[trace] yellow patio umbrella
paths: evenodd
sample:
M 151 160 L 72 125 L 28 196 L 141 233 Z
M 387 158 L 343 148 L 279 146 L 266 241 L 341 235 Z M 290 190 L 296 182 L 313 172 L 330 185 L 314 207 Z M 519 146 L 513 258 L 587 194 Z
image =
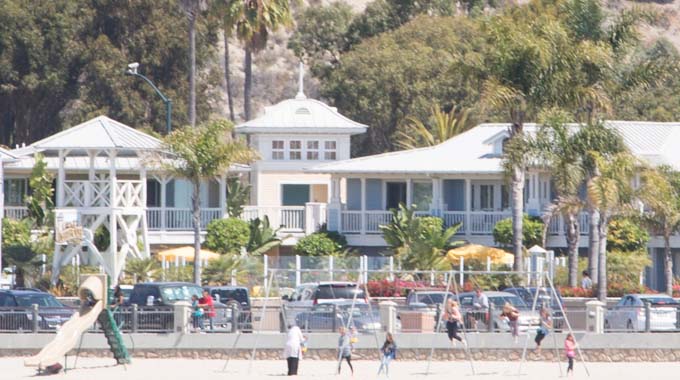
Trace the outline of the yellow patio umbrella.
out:
M 181 259 L 183 256 L 186 261 L 194 261 L 194 247 L 190 246 L 183 246 L 185 247 L 174 248 L 162 251 L 157 253 L 158 260 L 164 260 L 172 262 L 177 258 Z M 202 261 L 205 260 L 214 260 L 219 258 L 220 254 L 208 250 L 202 249 L 200 255 Z
M 447 253 L 447 259 L 452 263 L 458 263 L 460 258 L 462 257 L 466 260 L 474 259 L 486 262 L 487 257 L 491 258 L 492 263 L 512 265 L 514 259 L 514 255 L 501 249 L 497 248 L 474 244 L 468 244 L 463 246 L 449 250 Z

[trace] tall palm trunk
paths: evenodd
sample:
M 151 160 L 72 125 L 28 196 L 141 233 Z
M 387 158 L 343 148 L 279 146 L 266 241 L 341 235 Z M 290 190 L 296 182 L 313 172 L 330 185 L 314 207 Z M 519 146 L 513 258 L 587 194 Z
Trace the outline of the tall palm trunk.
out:
M 196 284 L 201 285 L 201 278 L 200 253 L 201 249 L 200 234 L 201 223 L 200 216 L 200 180 L 195 180 L 193 184 L 192 203 L 192 210 L 194 233 L 194 268 L 193 279 Z
M 252 79 L 252 52 L 250 47 L 246 46 L 245 51 L 245 56 L 244 71 L 245 75 L 244 84 L 244 114 L 246 120 L 250 120 L 251 116 L 251 101 Z
M 196 53 L 195 38 L 196 16 L 195 10 L 189 14 L 189 28 L 190 50 L 190 66 L 189 85 L 190 89 L 189 108 L 189 121 L 191 126 L 195 128 L 196 122 L 196 87 L 195 83 L 196 65 Z
M 230 56 L 229 45 L 228 41 L 229 35 L 226 29 L 224 29 L 223 32 L 224 45 L 225 73 L 225 81 L 229 112 L 229 116 L 231 121 L 235 121 L 234 108 L 233 100 L 231 83 L 230 66 Z
M 576 287 L 578 283 L 578 264 L 579 252 L 578 252 L 580 236 L 580 227 L 577 214 L 571 213 L 567 213 L 566 237 L 568 249 L 568 256 L 569 266 L 568 279 L 569 287 Z
M 600 215 L 599 210 L 592 205 L 589 211 L 589 241 L 588 264 L 588 271 L 591 279 L 598 281 L 599 255 L 600 233 L 599 235 L 600 223 Z
M 607 226 L 609 217 L 603 213 L 600 215 L 599 240 L 598 244 L 599 248 L 598 257 L 599 258 L 597 291 L 598 299 L 602 302 L 606 302 L 607 292 L 607 270 L 606 266 L 607 262 L 607 251 L 606 249 L 608 228 Z
M 666 293 L 672 297 L 673 291 L 673 261 L 671 248 L 670 243 L 670 231 L 664 231 L 664 252 L 665 254 L 664 267 L 666 283 Z
M 523 265 L 523 202 L 525 179 L 525 173 L 522 167 L 514 167 L 512 175 L 512 210 L 513 246 L 514 262 L 513 267 L 515 271 L 523 271 Z

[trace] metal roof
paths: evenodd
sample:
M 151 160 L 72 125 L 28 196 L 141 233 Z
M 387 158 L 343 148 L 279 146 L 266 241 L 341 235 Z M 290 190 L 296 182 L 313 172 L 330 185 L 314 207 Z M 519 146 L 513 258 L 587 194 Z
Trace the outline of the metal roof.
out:
M 16 159 L 16 156 L 14 155 L 9 151 L 5 149 L 1 148 L 0 149 L 0 161 L 5 160 L 5 161 L 10 160 Z
M 100 116 L 31 144 L 32 147 L 38 150 L 60 150 L 64 149 L 77 150 L 112 149 L 120 151 L 157 150 L 162 148 L 162 142 L 156 138 L 116 121 L 104 116 Z
M 339 113 L 337 109 L 317 100 L 309 99 L 299 95 L 297 98 L 285 100 L 272 106 L 266 107 L 264 115 L 238 125 L 235 130 L 240 133 L 317 133 L 321 134 L 334 133 L 343 133 L 356 134 L 363 133 L 368 129 L 366 125 L 353 121 Z
M 501 157 L 494 153 L 492 143 L 508 133 L 509 124 L 499 124 L 482 124 L 436 146 L 381 154 L 318 165 L 306 171 L 316 173 L 362 174 L 502 174 Z M 680 123 L 643 122 L 635 121 L 606 121 L 604 125 L 619 132 L 627 146 L 635 156 L 653 165 L 667 164 L 680 171 L 680 149 L 674 148 L 680 144 Z M 534 133 L 538 125 L 532 123 L 524 123 L 526 133 Z M 579 125 L 573 124 L 572 128 L 576 129 Z

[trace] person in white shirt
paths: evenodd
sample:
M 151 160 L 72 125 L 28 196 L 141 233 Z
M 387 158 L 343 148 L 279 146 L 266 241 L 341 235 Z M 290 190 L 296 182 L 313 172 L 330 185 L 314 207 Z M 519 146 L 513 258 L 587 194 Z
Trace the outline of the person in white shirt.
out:
M 487 316 L 488 318 L 489 304 L 489 300 L 487 296 L 482 292 L 481 288 L 475 288 L 475 294 L 473 298 L 473 311 L 471 321 L 473 329 L 477 330 L 477 322 L 481 319 L 484 323 L 488 323 Z
M 302 346 L 306 339 L 297 325 L 289 326 L 289 329 L 283 355 L 286 358 L 288 367 L 288 376 L 297 375 L 299 361 L 302 357 Z
M 582 274 L 581 287 L 584 289 L 591 289 L 593 284 L 588 271 L 583 271 Z

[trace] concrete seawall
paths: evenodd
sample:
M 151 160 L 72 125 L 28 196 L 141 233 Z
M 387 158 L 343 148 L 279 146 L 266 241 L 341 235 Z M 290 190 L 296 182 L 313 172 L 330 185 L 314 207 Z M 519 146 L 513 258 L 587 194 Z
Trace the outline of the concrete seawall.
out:
M 285 334 L 150 334 L 124 334 L 124 340 L 133 357 L 160 358 L 200 358 L 205 359 L 250 358 L 253 347 L 258 346 L 257 359 L 280 359 L 285 339 Z M 651 333 L 647 334 L 577 334 L 577 338 L 586 360 L 605 362 L 680 361 L 680 334 Z M 444 334 L 394 334 L 399 347 L 399 360 L 427 360 L 434 346 L 434 360 L 466 360 L 466 354 L 460 343 L 453 348 Z M 527 337 L 522 335 L 516 344 L 508 334 L 481 334 L 468 334 L 470 353 L 475 360 L 506 361 L 516 361 L 520 359 Z M 0 356 L 24 356 L 33 355 L 54 338 L 54 334 L 0 334 Z M 333 360 L 336 356 L 337 334 L 316 334 L 308 334 L 309 350 L 305 356 L 307 360 Z M 527 360 L 553 361 L 556 357 L 564 361 L 563 343 L 565 334 L 548 335 L 544 341 L 542 355 L 538 356 L 533 350 L 535 346 L 532 333 L 528 343 Z M 103 334 L 85 334 L 82 341 L 80 355 L 106 357 L 111 356 Z M 377 338 L 372 335 L 362 335 L 355 347 L 356 359 L 378 359 L 378 347 L 385 337 L 380 333 Z M 75 349 L 70 354 L 75 355 Z

